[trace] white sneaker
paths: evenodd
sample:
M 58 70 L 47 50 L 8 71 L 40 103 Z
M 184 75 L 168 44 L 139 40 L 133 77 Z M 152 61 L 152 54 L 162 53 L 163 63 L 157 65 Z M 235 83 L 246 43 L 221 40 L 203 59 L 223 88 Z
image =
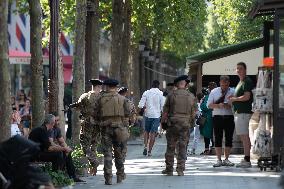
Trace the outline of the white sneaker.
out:
M 225 166 L 232 166 L 236 165 L 227 159 L 225 159 L 224 161 L 223 159 L 222 165 Z
M 217 163 L 214 164 L 213 167 L 221 167 L 222 165 L 222 160 L 217 160 Z
M 236 165 L 237 168 L 248 168 L 252 167 L 251 162 L 247 162 L 247 161 L 243 159 L 242 161 L 241 159 L 241 162 L 237 164 Z
M 195 155 L 195 149 L 190 149 L 189 151 L 188 149 L 187 155 Z

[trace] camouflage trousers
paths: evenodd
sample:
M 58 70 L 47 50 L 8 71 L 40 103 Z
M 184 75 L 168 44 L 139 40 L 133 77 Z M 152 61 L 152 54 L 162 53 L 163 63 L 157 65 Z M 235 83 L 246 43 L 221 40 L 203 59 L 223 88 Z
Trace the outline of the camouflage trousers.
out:
M 96 152 L 99 140 L 100 140 L 100 130 L 98 125 L 91 124 L 91 123 L 85 120 L 81 122 L 80 142 L 80 143 L 82 147 L 83 151 L 88 159 L 91 165 L 91 166 L 95 168 L 99 166 L 99 161 L 97 160 L 97 156 Z
M 105 179 L 108 179 L 112 178 L 112 162 L 113 156 L 114 154 L 114 158 L 115 166 L 117 170 L 116 175 L 119 176 L 124 176 L 124 162 L 126 154 L 127 145 L 127 141 L 128 131 L 126 127 L 122 126 L 120 127 L 103 127 L 102 130 L 102 142 L 104 157 L 104 175 Z
M 168 128 L 166 133 L 167 145 L 167 149 L 165 155 L 166 170 L 170 172 L 174 171 L 173 170 L 174 162 L 174 158 L 176 147 L 177 145 L 177 165 L 176 170 L 179 171 L 183 171 L 185 170 L 186 154 L 187 144 L 189 139 L 188 135 L 189 129 L 188 125 L 186 125 L 182 123 L 176 122 L 177 123 L 172 123 Z

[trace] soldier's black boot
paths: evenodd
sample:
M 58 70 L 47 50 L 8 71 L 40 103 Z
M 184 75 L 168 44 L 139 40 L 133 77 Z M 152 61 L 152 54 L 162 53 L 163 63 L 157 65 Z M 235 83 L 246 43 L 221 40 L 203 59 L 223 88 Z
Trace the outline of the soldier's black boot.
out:
M 184 174 L 183 169 L 177 168 L 176 167 L 176 171 L 179 177 L 180 176 L 184 176 Z
M 123 175 L 118 175 L 117 178 L 117 183 L 121 183 L 122 181 L 123 179 L 124 181 Z
M 173 176 L 173 171 L 170 171 L 166 169 L 162 171 L 162 175 L 163 174 L 167 176 Z
M 122 178 L 124 181 L 126 179 L 126 175 L 127 174 L 123 173 Z
M 178 176 L 184 176 L 184 172 L 179 170 L 180 171 L 177 171 Z
M 105 185 L 112 185 L 112 178 L 111 177 L 109 178 L 105 178 Z

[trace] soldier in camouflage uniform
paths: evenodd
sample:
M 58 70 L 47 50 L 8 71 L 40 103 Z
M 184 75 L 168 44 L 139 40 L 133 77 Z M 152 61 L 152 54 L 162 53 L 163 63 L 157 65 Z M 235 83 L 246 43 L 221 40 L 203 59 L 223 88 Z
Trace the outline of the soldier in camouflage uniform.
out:
M 129 99 L 125 96 L 127 96 L 128 88 L 124 87 L 120 87 L 118 90 L 118 94 L 119 94 L 125 97 L 128 102 L 130 105 L 130 115 L 131 115 L 128 120 L 127 118 L 125 121 L 127 124 L 127 120 L 129 122 L 129 126 L 130 126 L 135 123 L 136 119 L 136 113 L 137 115 L 134 103 Z M 125 162 L 125 158 L 127 153 L 127 144 L 124 145 L 126 146 L 123 152 L 124 156 L 124 160 Z
M 162 122 L 167 121 L 168 126 L 166 134 L 167 144 L 167 148 L 165 156 L 166 169 L 162 171 L 162 173 L 172 177 L 173 173 L 174 157 L 176 145 L 177 142 L 179 144 L 178 148 L 177 157 L 177 165 L 176 170 L 179 177 L 184 175 L 186 156 L 186 149 L 189 138 L 189 128 L 193 127 L 192 123 L 195 116 L 196 107 L 195 104 L 195 100 L 192 94 L 185 89 L 189 81 L 187 75 L 183 75 L 175 79 L 176 87 L 177 85 L 177 90 L 175 90 L 170 94 L 167 97 L 163 110 Z
M 130 125 L 134 123 L 136 120 L 136 118 L 137 112 L 134 104 L 133 101 L 132 101 L 128 98 L 127 97 L 128 88 L 124 87 L 120 87 L 118 90 L 118 94 L 119 94 L 125 97 L 127 101 L 130 105 L 130 110 L 131 118 L 130 116 L 129 121 Z
M 94 116 L 99 123 L 101 131 L 102 137 L 102 142 L 104 157 L 104 169 L 105 185 L 112 185 L 112 154 L 114 154 L 115 164 L 117 171 L 116 173 L 117 177 L 117 183 L 120 183 L 125 177 L 124 169 L 124 165 L 126 142 L 129 136 L 128 131 L 128 122 L 130 115 L 130 105 L 125 97 L 122 96 L 117 93 L 118 80 L 109 79 L 105 80 L 103 84 L 106 86 L 106 91 L 101 93 L 98 99 L 95 104 L 95 112 Z
M 93 116 L 94 114 L 94 103 L 96 99 L 97 99 L 102 88 L 102 83 L 103 82 L 98 79 L 91 79 L 90 81 L 92 84 L 92 90 L 88 92 L 81 95 L 77 103 L 74 104 L 75 107 L 80 110 L 80 111 L 82 115 L 81 125 L 80 138 L 80 143 L 82 147 L 83 151 L 88 159 L 92 167 L 91 166 L 90 172 L 92 175 L 96 175 L 97 169 L 99 165 L 99 160 L 98 162 L 96 152 L 99 139 L 99 134 L 100 132 L 98 124 L 95 124 Z

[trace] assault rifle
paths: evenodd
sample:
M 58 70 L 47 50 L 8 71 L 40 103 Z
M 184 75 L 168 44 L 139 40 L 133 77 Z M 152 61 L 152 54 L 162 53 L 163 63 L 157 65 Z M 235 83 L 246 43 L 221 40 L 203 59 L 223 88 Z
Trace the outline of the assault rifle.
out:
M 64 106 L 67 107 L 63 110 L 61 111 L 68 112 L 70 110 L 71 112 L 71 109 L 79 107 L 79 103 L 75 102 L 76 103 L 72 103 L 68 105 L 66 106 L 68 107 Z

